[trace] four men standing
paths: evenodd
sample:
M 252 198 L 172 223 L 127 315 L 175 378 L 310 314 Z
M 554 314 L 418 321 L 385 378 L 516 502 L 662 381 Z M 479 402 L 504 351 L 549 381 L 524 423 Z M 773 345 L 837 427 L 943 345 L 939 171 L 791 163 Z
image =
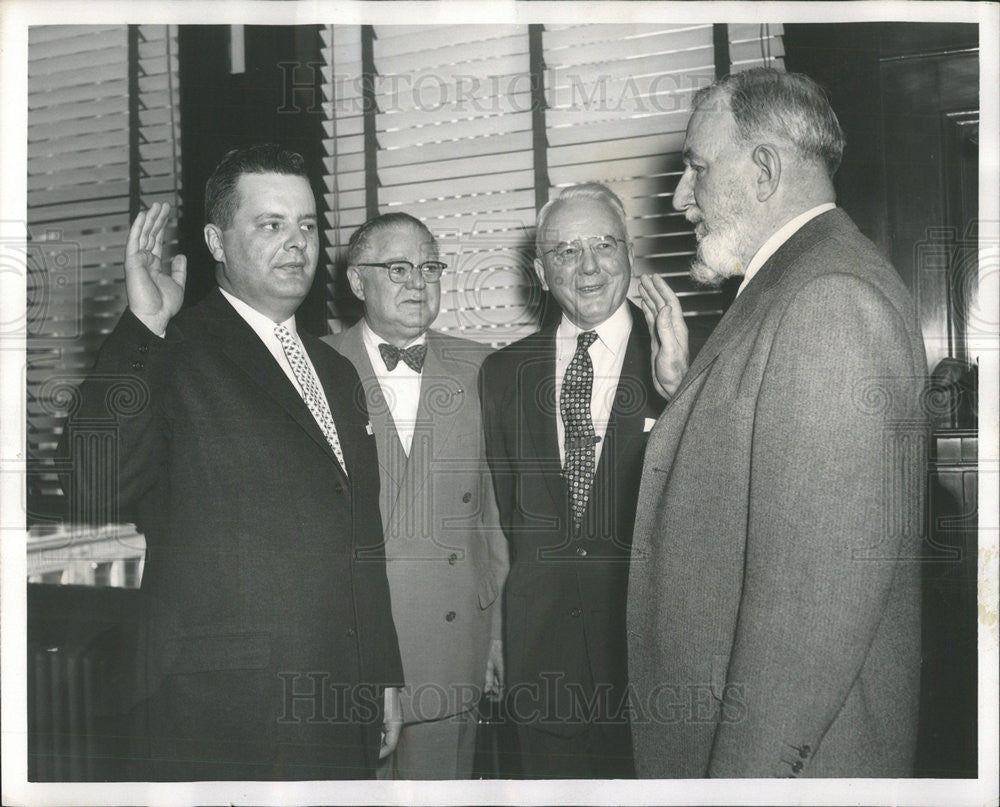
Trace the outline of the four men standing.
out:
M 918 399 L 925 361 L 910 299 L 897 274 L 834 204 L 832 181 L 844 143 L 830 105 L 810 79 L 762 68 L 727 78 L 697 94 L 674 204 L 697 228 L 696 280 L 745 275 L 736 300 L 690 368 L 680 303 L 661 277 L 641 279 L 641 310 L 627 301 L 633 257 L 621 201 L 596 182 L 567 189 L 537 215 L 535 272 L 561 310 L 560 322 L 497 352 L 432 331 L 444 267 L 428 228 L 407 214 L 380 215 L 350 239 L 348 278 L 367 311 L 361 324 L 327 339 L 345 358 L 294 330 L 294 313 L 311 284 L 317 256 L 315 205 L 298 158 L 265 146 L 228 155 L 209 182 L 206 242 L 219 264 L 219 291 L 178 316 L 185 269 L 158 265 L 165 210 L 139 216 L 130 235 L 127 274 L 130 308 L 102 351 L 95 376 L 84 384 L 76 421 L 110 417 L 119 428 L 120 501 L 146 534 L 147 731 L 161 778 L 359 778 L 373 773 L 381 724 L 385 757 L 405 723 L 388 777 L 461 778 L 471 774 L 477 694 L 504 686 L 526 777 L 904 776 L 912 765 L 919 666 L 919 581 L 914 556 L 925 466 Z M 304 692 L 333 682 L 370 707 L 307 720 Z M 116 409 L 107 386 L 124 375 L 139 382 L 141 405 Z

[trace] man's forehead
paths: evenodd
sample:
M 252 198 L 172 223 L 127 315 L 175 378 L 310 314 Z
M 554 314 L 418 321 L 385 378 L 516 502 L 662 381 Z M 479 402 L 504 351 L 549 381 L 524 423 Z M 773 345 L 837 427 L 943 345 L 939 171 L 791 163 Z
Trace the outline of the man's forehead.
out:
M 719 149 L 729 142 L 733 124 L 732 114 L 727 107 L 711 104 L 695 109 L 690 119 L 687 127 L 683 152 L 685 158 L 698 154 Z
M 382 253 L 397 251 L 417 250 L 423 255 L 437 250 L 437 244 L 434 238 L 422 227 L 410 222 L 398 222 L 380 227 L 369 235 L 367 247 L 369 252 Z
M 560 242 L 577 238 L 604 235 L 624 235 L 619 217 L 609 204 L 599 199 L 591 198 L 572 198 L 559 201 L 545 221 L 541 239 L 547 242 Z
M 283 212 L 286 207 L 294 208 L 297 215 L 304 216 L 315 216 L 316 207 L 314 195 L 307 179 L 297 175 L 271 173 L 242 173 L 238 178 L 236 188 L 240 208 L 244 209 L 254 215 L 267 212 L 278 214 Z

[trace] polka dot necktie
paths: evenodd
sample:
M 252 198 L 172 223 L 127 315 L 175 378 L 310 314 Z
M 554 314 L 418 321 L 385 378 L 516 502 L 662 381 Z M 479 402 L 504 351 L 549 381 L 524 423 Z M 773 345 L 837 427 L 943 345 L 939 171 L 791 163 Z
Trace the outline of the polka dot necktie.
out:
M 563 472 L 568 488 L 570 507 L 575 526 L 579 524 L 585 511 L 595 470 L 595 451 L 596 435 L 591 416 L 591 402 L 593 383 L 593 366 L 588 350 L 598 336 L 594 331 L 586 331 L 578 334 L 576 351 L 566 370 L 563 380 L 560 397 L 560 411 L 564 426 L 564 449 L 565 458 Z
M 298 341 L 284 325 L 276 325 L 274 332 L 281 344 L 286 357 L 301 388 L 301 394 L 303 399 L 326 438 L 343 470 L 347 473 L 346 464 L 328 402 L 317 377 Z

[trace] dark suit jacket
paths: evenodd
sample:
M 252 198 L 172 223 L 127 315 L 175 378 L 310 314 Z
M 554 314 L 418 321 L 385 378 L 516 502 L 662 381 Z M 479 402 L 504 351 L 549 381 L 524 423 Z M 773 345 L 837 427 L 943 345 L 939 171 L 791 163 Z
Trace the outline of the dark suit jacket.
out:
M 636 713 L 632 725 L 637 771 L 643 777 L 764 776 L 900 777 L 910 774 L 915 742 L 920 660 L 919 549 L 926 446 L 925 423 L 917 402 L 927 367 L 911 300 L 898 275 L 840 209 L 813 218 L 775 252 L 735 301 L 691 367 L 650 435 L 638 503 L 628 603 L 629 666 Z
M 300 336 L 326 392 L 351 477 L 347 479 L 304 401 L 255 333 L 216 289 L 201 304 L 180 313 L 160 340 L 127 311 L 101 350 L 93 375 L 81 386 L 79 407 L 68 428 L 82 494 L 112 496 L 124 519 L 134 519 L 148 542 L 142 585 L 145 630 L 140 663 L 145 725 L 140 732 L 148 738 L 151 779 L 294 779 L 365 778 L 374 774 L 380 727 L 381 684 L 400 684 L 402 673 L 382 554 L 375 447 L 363 401 L 353 396 L 359 378 L 349 362 L 305 333 Z M 88 467 L 87 427 L 110 422 L 116 427 L 114 479 L 106 479 Z
M 585 727 L 587 702 L 595 706 L 594 718 L 620 717 L 626 679 L 624 616 L 629 554 L 639 477 L 646 440 L 644 425 L 658 414 L 664 403 L 652 387 L 649 335 L 642 313 L 630 304 L 633 323 L 610 420 L 581 529 L 574 535 L 557 439 L 555 387 L 555 325 L 492 354 L 483 363 L 481 386 L 487 447 L 502 524 L 511 546 L 511 567 L 506 585 L 505 642 L 510 707 L 514 718 L 555 734 L 570 735 Z
M 489 471 L 485 461 L 477 373 L 490 348 L 430 330 L 426 336 L 427 353 L 422 373 L 417 420 L 409 457 L 404 452 L 363 341 L 363 322 L 342 333 L 323 338 L 356 366 L 363 387 L 358 396 L 366 400 L 378 447 L 387 570 L 406 683 L 401 700 L 405 722 L 436 720 L 474 707 L 481 693 L 491 637 L 500 638 L 500 594 L 507 571 L 507 544 L 500 527 Z

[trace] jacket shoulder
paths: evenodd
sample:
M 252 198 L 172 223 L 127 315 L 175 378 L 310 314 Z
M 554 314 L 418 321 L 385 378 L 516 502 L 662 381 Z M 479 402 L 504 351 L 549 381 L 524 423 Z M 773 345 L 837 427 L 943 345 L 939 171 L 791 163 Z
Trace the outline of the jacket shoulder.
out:
M 432 329 L 428 334 L 428 345 L 433 347 L 444 360 L 456 360 L 466 365 L 471 365 L 478 369 L 483 363 L 486 358 L 495 351 L 490 346 L 465 338 L 449 335 Z

